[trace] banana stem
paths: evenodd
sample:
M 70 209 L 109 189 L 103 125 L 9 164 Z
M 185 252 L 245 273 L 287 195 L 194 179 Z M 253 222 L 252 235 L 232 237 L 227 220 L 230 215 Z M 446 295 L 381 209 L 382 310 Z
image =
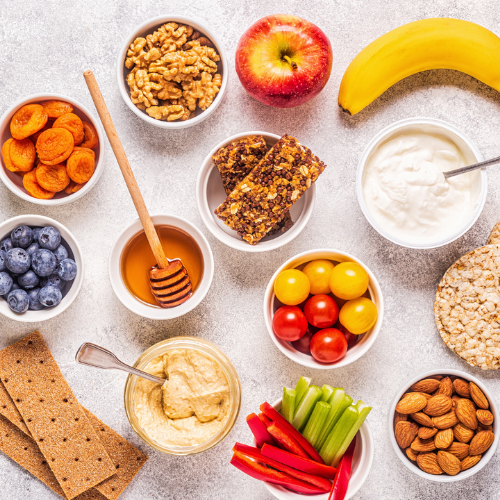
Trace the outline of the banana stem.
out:
M 290 64 L 293 70 L 296 70 L 298 67 L 297 63 L 294 61 L 292 61 L 290 57 L 286 55 L 284 55 L 283 58 L 285 60 Z

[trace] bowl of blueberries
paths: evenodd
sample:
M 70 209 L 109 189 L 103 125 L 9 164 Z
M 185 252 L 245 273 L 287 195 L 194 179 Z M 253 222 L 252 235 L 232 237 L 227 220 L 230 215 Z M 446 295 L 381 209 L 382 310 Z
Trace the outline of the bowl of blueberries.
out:
M 8 220 L 0 225 L 0 313 L 12 319 L 23 322 L 37 322 L 53 318 L 68 308 L 77 297 L 83 281 L 83 264 L 81 250 L 74 236 L 65 226 L 50 218 L 36 215 L 23 215 Z

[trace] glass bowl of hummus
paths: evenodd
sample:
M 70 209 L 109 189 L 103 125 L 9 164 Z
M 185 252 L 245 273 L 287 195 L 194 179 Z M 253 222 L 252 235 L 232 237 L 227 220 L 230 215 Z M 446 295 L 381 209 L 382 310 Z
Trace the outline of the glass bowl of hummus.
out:
M 126 414 L 133 429 L 145 443 L 163 453 L 175 455 L 188 455 L 195 454 L 208 450 L 223 440 L 233 428 L 239 413 L 241 400 L 241 384 L 235 368 L 231 362 L 219 348 L 206 340 L 190 337 L 173 337 L 154 345 L 145 351 L 137 360 L 133 367 L 167 380 L 161 385 L 130 374 L 126 381 L 124 398 Z

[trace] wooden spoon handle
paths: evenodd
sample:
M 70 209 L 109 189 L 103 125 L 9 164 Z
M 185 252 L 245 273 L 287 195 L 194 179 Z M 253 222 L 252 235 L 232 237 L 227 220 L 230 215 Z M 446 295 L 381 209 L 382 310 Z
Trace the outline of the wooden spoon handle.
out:
M 99 87 L 92 71 L 88 70 L 83 73 L 89 90 L 102 123 L 131 196 L 143 227 L 149 243 L 159 268 L 167 268 L 168 262 L 155 229 L 136 180 L 118 135 Z

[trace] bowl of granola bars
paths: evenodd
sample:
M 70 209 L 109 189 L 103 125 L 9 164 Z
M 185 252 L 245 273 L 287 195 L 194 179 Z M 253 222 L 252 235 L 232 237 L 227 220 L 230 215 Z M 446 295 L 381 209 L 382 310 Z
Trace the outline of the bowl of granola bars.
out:
M 148 123 L 162 128 L 173 129 L 186 128 L 197 124 L 209 117 L 219 105 L 225 92 L 228 76 L 228 67 L 226 55 L 218 39 L 207 27 L 192 19 L 181 16 L 161 16 L 147 21 L 137 28 L 125 41 L 118 55 L 117 66 L 117 79 L 120 92 L 127 106 L 139 117 Z
M 232 248 L 249 252 L 263 252 L 278 248 L 296 238 L 307 224 L 312 214 L 316 190 L 315 182 L 325 167 L 324 163 L 296 139 L 287 135 L 281 137 L 270 133 L 255 131 L 235 135 L 218 144 L 205 158 L 198 175 L 196 191 L 199 212 L 207 228 L 218 240 Z

